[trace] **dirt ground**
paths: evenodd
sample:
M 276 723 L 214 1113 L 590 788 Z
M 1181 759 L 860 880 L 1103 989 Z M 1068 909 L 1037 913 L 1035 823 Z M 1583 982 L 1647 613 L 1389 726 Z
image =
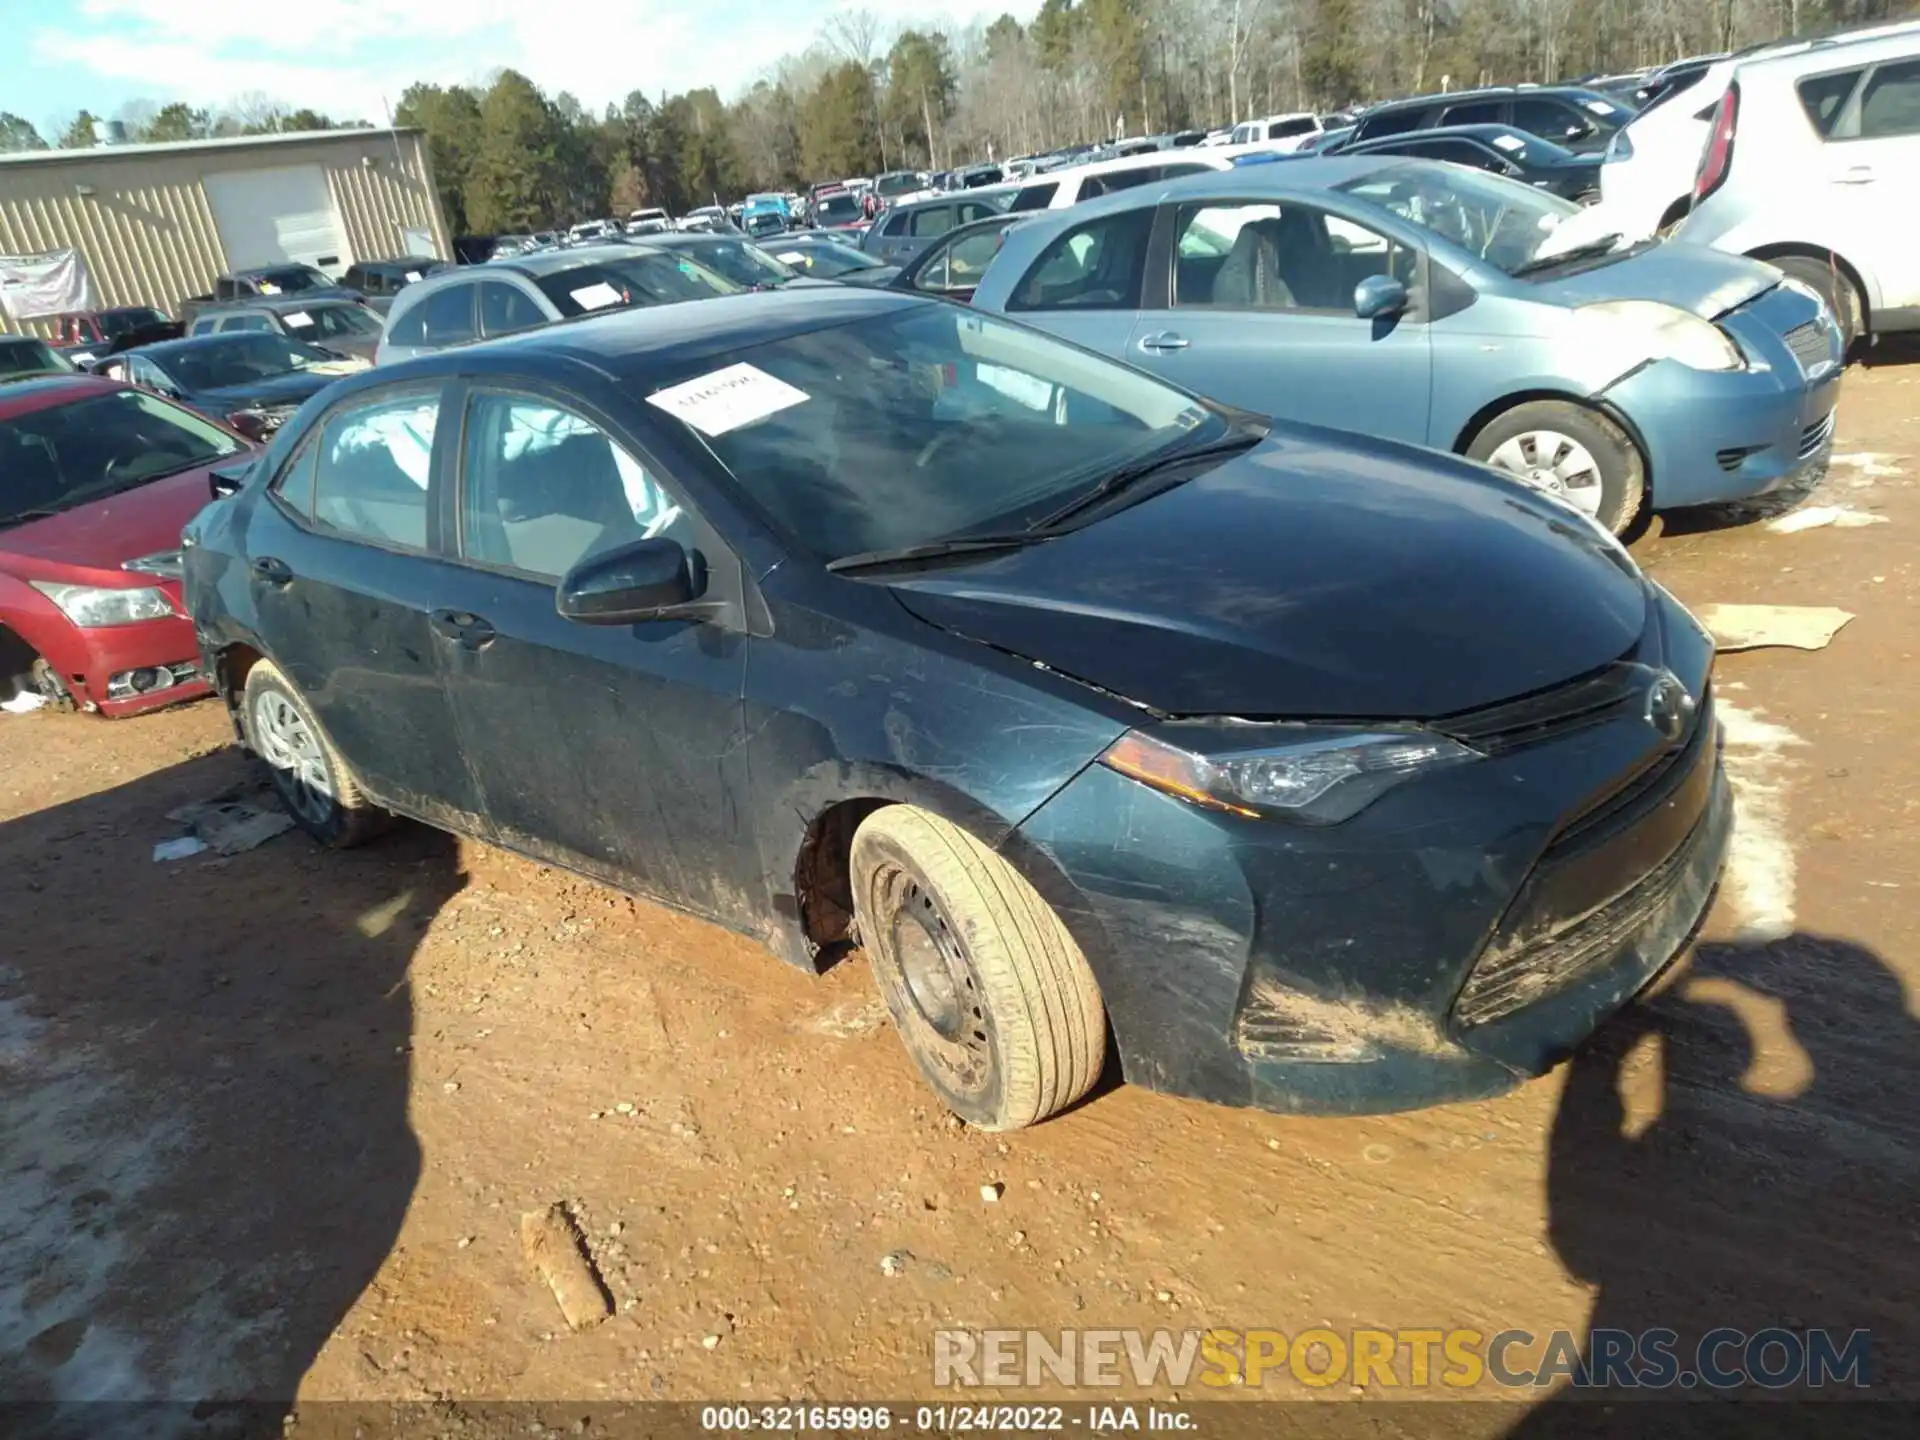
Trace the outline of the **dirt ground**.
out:
M 936 1326 L 1568 1329 L 1788 1325 L 1872 1330 L 1874 1392 L 1920 1396 L 1920 757 L 1917 753 L 1920 361 L 1855 368 L 1845 384 L 1836 460 L 1817 497 L 1890 522 L 1772 534 L 1760 523 L 1675 525 L 1636 544 L 1641 563 L 1685 601 L 1839 605 L 1857 616 L 1825 650 L 1725 654 L 1717 668 L 1741 810 L 1734 865 L 1688 972 L 1658 998 L 1621 1016 L 1572 1064 L 1499 1100 L 1368 1120 L 1285 1119 L 1110 1088 L 1060 1120 L 1005 1138 L 967 1131 L 930 1104 L 855 960 L 812 980 L 718 929 L 486 848 L 411 829 L 352 855 L 325 854 L 295 833 L 233 857 L 154 862 L 172 808 L 244 784 L 251 774 L 214 703 L 117 723 L 47 714 L 0 718 L 0 1398 L 247 1397 L 334 1400 L 895 1398 L 930 1396 Z M 606 1324 L 572 1334 L 521 1254 L 518 1217 L 560 1200 L 574 1207 L 618 1310 Z M 1341 1386 L 1285 1392 L 1364 1404 L 1394 1393 Z M 1497 1434 L 1524 1411 L 1478 1406 L 1472 1430 Z

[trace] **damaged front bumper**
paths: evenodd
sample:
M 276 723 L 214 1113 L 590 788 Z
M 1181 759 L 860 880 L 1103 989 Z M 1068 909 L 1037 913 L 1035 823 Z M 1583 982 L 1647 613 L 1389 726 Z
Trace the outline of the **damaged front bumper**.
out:
M 1654 735 L 1633 689 L 1602 719 L 1570 716 L 1559 733 L 1491 749 L 1486 759 L 1400 787 L 1342 825 L 1314 828 L 1199 809 L 1099 765 L 1089 768 L 1021 825 L 1014 845 L 1036 849 L 1067 890 L 1050 896 L 1096 971 L 1128 1081 L 1156 1090 L 1284 1112 L 1338 1114 L 1399 1110 L 1496 1094 L 1557 1064 L 1676 958 L 1706 911 L 1727 850 L 1732 806 L 1707 679 L 1710 654 L 1704 640 L 1663 657 L 1700 701 L 1689 730 L 1669 742 Z

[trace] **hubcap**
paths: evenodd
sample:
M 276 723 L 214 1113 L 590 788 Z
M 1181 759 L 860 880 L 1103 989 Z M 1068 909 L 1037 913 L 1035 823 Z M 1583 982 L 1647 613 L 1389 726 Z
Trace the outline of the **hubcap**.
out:
M 1589 515 L 1598 516 L 1603 496 L 1601 469 L 1591 453 L 1574 438 L 1555 431 L 1537 430 L 1520 433 L 1502 442 L 1488 458 L 1488 463 L 1516 475 L 1533 485 L 1557 494 Z
M 957 1092 L 971 1094 L 985 1089 L 991 1074 L 991 1050 L 982 1000 L 962 944 L 933 897 L 906 871 L 891 867 L 878 878 L 876 890 L 891 919 L 885 931 L 883 962 L 891 972 L 890 1001 L 898 1022 L 916 1032 L 922 1052 Z
M 332 811 L 334 790 L 326 758 L 311 725 L 286 696 L 265 689 L 256 700 L 253 713 L 255 735 L 263 758 L 272 768 L 281 791 L 291 808 L 302 818 L 314 824 L 324 824 Z

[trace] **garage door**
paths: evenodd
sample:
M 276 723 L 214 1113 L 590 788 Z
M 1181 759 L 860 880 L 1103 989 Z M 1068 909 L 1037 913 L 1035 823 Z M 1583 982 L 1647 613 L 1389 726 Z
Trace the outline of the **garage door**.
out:
M 203 183 L 230 270 L 292 261 L 313 265 L 336 274 L 351 262 L 339 213 L 335 209 L 323 169 L 317 166 L 297 166 L 205 176 Z

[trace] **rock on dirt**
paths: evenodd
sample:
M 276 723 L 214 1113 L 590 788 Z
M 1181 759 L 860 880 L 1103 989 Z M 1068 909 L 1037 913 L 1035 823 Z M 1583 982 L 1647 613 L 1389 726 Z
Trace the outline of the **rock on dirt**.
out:
M 564 1205 L 556 1203 L 544 1210 L 524 1213 L 521 1218 L 521 1241 L 527 1258 L 552 1292 L 570 1329 L 577 1331 L 595 1326 L 613 1314 L 612 1298 L 589 1257 L 579 1231 Z

